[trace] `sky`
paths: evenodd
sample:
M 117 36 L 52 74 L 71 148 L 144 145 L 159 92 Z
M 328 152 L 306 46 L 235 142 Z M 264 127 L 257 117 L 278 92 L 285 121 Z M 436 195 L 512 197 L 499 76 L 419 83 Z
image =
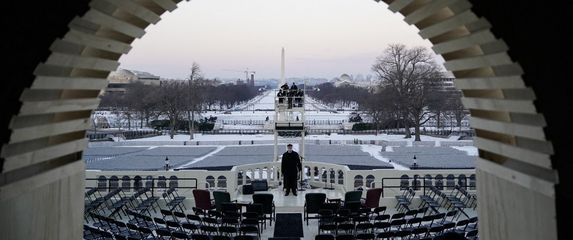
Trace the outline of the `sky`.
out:
M 365 76 L 372 73 L 370 67 L 387 46 L 392 43 L 402 43 L 409 47 L 420 46 L 430 48 L 432 43 L 419 37 L 417 28 L 404 22 L 402 15 L 392 13 L 384 3 L 377 3 L 372 0 L 194 0 L 180 2 L 176 10 L 163 14 L 159 22 L 146 28 L 146 34 L 141 38 L 134 41 L 132 50 L 120 59 L 120 68 L 150 72 L 163 78 L 184 79 L 188 76 L 192 62 L 198 62 L 206 78 L 236 79 L 245 77 L 244 70 L 255 71 L 255 79 L 280 78 L 280 62 L 281 48 L 285 47 L 286 77 L 319 78 L 331 79 L 345 73 L 354 75 L 361 74 Z M 443 61 L 437 56 L 438 62 Z

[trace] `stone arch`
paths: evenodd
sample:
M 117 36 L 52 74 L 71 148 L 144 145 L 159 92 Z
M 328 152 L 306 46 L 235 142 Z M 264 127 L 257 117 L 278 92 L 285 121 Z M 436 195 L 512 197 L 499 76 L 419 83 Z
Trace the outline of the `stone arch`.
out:
M 439 174 L 437 176 L 436 174 L 435 181 L 435 187 L 440 190 L 443 190 L 444 185 L 443 180 L 444 179 L 443 175 Z
M 237 171 L 237 185 L 241 185 L 243 184 L 244 176 L 244 172 L 242 170 L 238 170 L 240 171 Z
M 152 188 L 154 187 L 154 183 L 155 181 L 153 177 L 154 176 L 149 175 L 147 177 L 146 175 L 145 182 L 145 187 L 148 188 Z
M 253 179 L 260 179 L 262 178 L 261 174 L 262 176 L 261 172 L 261 168 L 255 168 L 253 174 Z
M 408 188 L 409 186 L 409 176 L 405 174 L 400 177 L 400 190 L 404 190 Z
M 421 177 L 417 174 L 416 173 L 413 177 L 412 182 L 412 186 L 414 190 L 419 190 L 421 185 L 420 178 Z
M 465 174 L 460 174 L 458 177 L 457 185 L 462 188 L 465 189 L 467 189 L 468 188 L 467 179 Z
M 178 188 L 179 186 L 178 177 L 173 175 L 169 177 L 169 188 Z
M 217 179 L 217 188 L 227 188 L 227 179 L 226 177 L 221 175 Z
M 210 176 L 207 176 L 205 180 L 206 180 L 206 185 L 204 186 L 208 189 L 217 187 L 216 186 L 215 181 L 215 179 L 212 175 L 208 175 Z
M 104 176 L 99 176 L 97 179 L 97 187 L 98 191 L 106 191 L 107 187 L 107 178 Z
M 120 179 L 122 180 L 121 185 L 121 189 L 122 187 L 123 191 L 131 191 L 131 178 L 128 176 L 124 176 Z
M 157 182 L 157 187 L 159 188 L 163 188 L 163 189 L 167 188 L 167 178 L 164 176 L 159 176 Z
M 366 176 L 366 184 L 365 186 L 369 188 L 375 188 L 375 179 L 374 175 L 370 175 L 372 174 Z
M 134 191 L 138 191 L 143 187 L 142 178 L 142 177 L 137 175 L 137 176 L 134 177 Z
M 109 178 L 109 191 L 114 190 L 119 188 L 119 178 L 115 175 L 114 175 Z
M 363 181 L 364 179 L 362 175 L 356 175 L 354 178 L 354 187 L 355 189 L 362 188 L 364 185 L 364 181 Z
M 162 13 L 177 9 L 177 1 L 161 1 L 143 1 L 126 4 L 113 1 L 103 1 L 93 5 L 74 8 L 72 16 L 82 13 L 68 24 L 70 31 L 54 42 L 51 55 L 34 70 L 34 79 L 27 87 L 27 95 L 21 97 L 22 107 L 15 107 L 12 123 L 22 118 L 51 119 L 47 121 L 32 121 L 30 126 L 11 125 L 10 139 L 3 149 L 2 179 L 9 179 L 2 184 L 16 190 L 3 198 L 10 199 L 25 191 L 20 180 L 29 178 L 33 181 L 40 173 L 58 171 L 66 175 L 51 174 L 48 181 L 30 188 L 40 188 L 47 184 L 59 184 L 63 181 L 76 182 L 81 180 L 84 167 L 80 156 L 84 146 L 75 143 L 83 138 L 86 126 L 79 123 L 88 119 L 89 112 L 97 106 L 96 94 L 106 85 L 105 76 L 118 67 L 117 60 L 130 51 L 131 43 L 145 34 L 145 27 L 158 22 Z M 470 1 L 415 1 L 385 0 L 390 10 L 405 15 L 404 21 L 420 29 L 420 35 L 434 44 L 434 51 L 443 56 L 446 61 L 445 67 L 458 78 L 456 86 L 464 91 L 464 105 L 474 113 L 472 124 L 477 134 L 483 141 L 477 146 L 480 150 L 477 181 L 485 178 L 508 182 L 536 194 L 554 199 L 557 177 L 545 172 L 554 173 L 551 157 L 554 153 L 552 145 L 545 137 L 545 120 L 533 104 L 535 94 L 522 79 L 524 72 L 520 65 L 507 55 L 508 46 L 490 31 L 491 25 L 485 18 L 475 14 Z M 48 157 L 35 157 L 25 163 L 17 163 L 18 157 L 42 148 L 55 148 L 59 154 Z M 41 95 L 47 92 L 56 92 L 55 97 L 36 103 L 30 93 Z M 49 129 L 44 135 L 26 136 L 26 130 L 31 127 Z M 22 171 L 17 178 L 5 178 L 4 174 L 13 174 L 16 169 L 28 167 L 37 171 Z M 76 127 L 62 130 L 59 125 L 69 125 L 74 122 Z M 18 147 L 26 151 L 4 151 Z M 66 162 L 66 164 L 43 164 L 48 162 Z M 498 144 L 505 147 L 487 147 Z M 520 164 L 503 164 L 506 162 L 516 162 Z M 514 176 L 524 176 L 525 181 Z M 555 165 L 561 165 L 560 161 L 554 161 Z M 536 172 L 527 170 L 536 167 Z M 54 138 L 58 141 L 45 141 Z M 76 199 L 83 197 L 78 193 Z M 489 201 L 484 198 L 478 201 Z M 554 208 L 554 202 L 549 207 Z
M 433 186 L 433 182 L 432 179 L 433 179 L 432 175 L 428 174 L 427 173 L 424 177 L 424 185 L 425 187 L 429 187 Z
M 456 180 L 455 182 L 455 176 L 452 174 L 448 174 L 446 177 L 446 185 L 447 189 L 451 190 L 452 189 L 453 189 L 456 183 L 455 184 Z
M 476 176 L 475 174 L 471 174 L 469 178 L 469 189 L 471 190 L 475 190 L 476 188 Z
M 338 170 L 338 184 L 339 184 L 343 185 L 344 183 L 344 171 L 340 170 Z

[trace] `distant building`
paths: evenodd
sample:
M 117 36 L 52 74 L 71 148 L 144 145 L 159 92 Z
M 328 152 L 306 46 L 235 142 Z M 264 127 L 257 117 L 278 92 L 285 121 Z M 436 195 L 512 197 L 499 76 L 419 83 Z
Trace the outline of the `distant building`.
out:
M 252 87 L 256 86 L 255 85 L 254 80 L 255 82 L 254 78 L 254 74 L 251 74 L 250 76 L 249 85 Z
M 351 76 L 347 74 L 342 74 L 340 77 L 332 79 L 332 82 L 335 87 L 338 87 L 346 85 L 354 85 L 354 83 Z
M 108 86 L 105 92 L 117 92 L 124 93 L 126 90 L 126 86 L 132 83 L 139 82 L 148 85 L 160 85 L 160 77 L 147 72 L 123 69 L 119 69 L 110 73 L 107 79 L 109 80 Z

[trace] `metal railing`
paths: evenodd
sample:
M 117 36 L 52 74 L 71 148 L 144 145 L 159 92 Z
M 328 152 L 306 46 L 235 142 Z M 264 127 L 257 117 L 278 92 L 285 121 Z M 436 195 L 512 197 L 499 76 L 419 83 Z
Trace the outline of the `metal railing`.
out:
M 430 186 L 426 186 L 427 181 L 431 181 L 432 182 L 436 180 L 434 175 L 433 178 L 429 179 L 422 177 L 417 178 L 411 177 L 406 178 L 400 177 L 381 178 L 382 197 L 384 197 L 385 189 L 397 189 L 402 190 L 406 189 L 410 187 L 417 191 L 422 189 L 423 193 L 426 194 L 426 188 L 433 187 L 437 187 L 435 183 Z M 448 188 L 445 190 L 450 190 L 454 189 L 456 185 L 465 188 L 474 188 L 477 186 L 474 184 L 467 184 L 470 180 L 469 176 L 465 177 L 465 184 L 460 184 L 460 176 L 455 176 L 452 178 L 446 178 L 440 179 L 443 183 L 447 183 L 441 185 L 442 189 L 439 190 L 444 190 L 444 188 Z M 408 186 L 401 185 L 403 184 L 397 185 L 385 185 L 384 182 L 386 180 L 408 180 Z M 417 186 L 414 184 L 409 184 L 413 179 L 415 184 L 417 179 L 420 181 L 421 186 Z M 447 182 L 453 180 L 453 185 L 448 185 Z M 441 174 L 446 176 L 451 174 Z
M 151 178 L 141 178 L 139 181 L 142 183 L 138 186 L 135 185 L 135 179 L 132 177 L 130 177 L 130 183 L 128 187 L 124 186 L 123 182 L 126 181 L 121 178 L 117 178 L 117 186 L 112 186 L 112 180 L 107 177 L 105 179 L 99 178 L 86 178 L 86 185 L 85 189 L 91 189 L 95 188 L 99 191 L 105 191 L 109 192 L 119 188 L 124 189 L 132 190 L 136 191 L 145 188 L 150 188 L 152 196 L 156 196 L 155 195 L 156 190 L 162 191 L 168 189 L 173 188 L 177 190 L 182 189 L 198 189 L 198 178 L 181 178 L 173 179 L 165 178 L 167 179 Z M 188 184 L 183 184 L 183 186 L 179 183 L 182 181 L 184 182 L 189 181 L 193 183 L 189 186 L 184 186 Z M 159 182 L 160 183 L 164 181 L 166 186 L 158 186 Z M 94 187 L 93 185 L 87 183 L 90 181 L 95 181 Z M 101 183 L 105 183 L 105 186 L 100 186 Z M 176 182 L 175 186 L 171 183 L 174 181 Z

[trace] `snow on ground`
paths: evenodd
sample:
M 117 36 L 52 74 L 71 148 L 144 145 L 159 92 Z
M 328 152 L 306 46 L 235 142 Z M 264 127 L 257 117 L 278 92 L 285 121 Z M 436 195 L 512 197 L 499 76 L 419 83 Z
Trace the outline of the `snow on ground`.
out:
M 223 129 L 228 130 L 242 130 L 259 129 L 264 129 L 264 125 L 234 125 L 226 124 L 228 125 L 224 125 Z
M 188 163 L 184 164 L 177 168 L 184 168 L 189 166 L 195 163 L 202 161 L 207 158 L 212 156 L 220 152 L 221 151 L 226 147 L 224 146 L 218 146 L 215 150 L 201 157 L 197 158 L 196 158 L 192 161 Z
M 473 168 L 475 167 L 475 156 L 469 156 L 465 152 L 449 147 L 394 147 L 394 152 L 382 152 L 380 153 L 383 157 L 391 160 L 391 162 L 396 162 L 404 166 L 411 166 L 415 163 L 422 169 L 440 169 Z
M 275 92 L 271 90 L 269 90 L 259 95 L 245 103 L 239 105 L 232 109 L 237 110 L 243 110 L 268 109 L 273 109 L 274 107 L 274 101 L 273 96 L 271 93 Z
M 376 135 L 363 135 L 341 134 L 333 133 L 329 135 L 324 134 L 320 135 L 310 135 L 306 136 L 306 140 L 357 140 L 368 141 L 373 140 L 396 141 L 404 141 L 409 142 L 408 146 L 411 146 L 414 138 L 405 139 L 403 135 L 392 135 L 382 134 Z M 194 141 L 236 141 L 265 140 L 272 141 L 275 137 L 270 134 L 247 134 L 243 135 L 235 134 L 224 135 L 198 134 L 194 134 Z M 120 140 L 124 141 L 189 141 L 189 135 L 182 134 L 180 135 L 175 135 L 173 140 L 167 135 L 157 136 L 146 138 L 127 140 Z M 453 136 L 446 138 L 427 136 L 421 135 L 421 141 L 435 141 L 439 142 L 444 141 L 457 141 L 458 136 Z M 465 141 L 472 141 L 470 140 L 462 140 Z
M 168 157 L 170 166 L 175 167 L 191 162 L 216 150 L 216 147 L 195 147 L 180 146 L 178 147 L 100 147 L 89 148 L 84 151 L 83 157 L 86 161 L 86 169 L 116 170 L 153 170 L 162 169 L 165 164 L 165 158 Z
M 368 153 L 373 157 L 378 160 L 385 162 L 392 165 L 394 169 L 401 170 L 408 170 L 411 169 L 407 167 L 398 163 L 390 161 L 390 159 L 386 158 L 381 155 L 381 152 L 382 146 L 372 145 L 361 145 L 361 150 Z
M 452 146 L 452 148 L 462 151 L 465 151 L 467 155 L 472 156 L 478 156 L 478 149 L 474 146 Z
M 157 142 L 158 146 L 145 147 L 131 146 L 119 146 L 97 147 L 88 148 L 84 153 L 88 169 L 119 170 L 129 169 L 148 170 L 161 169 L 164 165 L 164 158 L 169 157 L 171 166 L 177 168 L 198 168 L 229 167 L 245 164 L 271 161 L 273 154 L 273 144 L 245 145 L 207 146 L 188 145 L 184 146 L 161 146 L 161 142 Z M 420 168 L 472 168 L 475 164 L 475 155 L 471 155 L 469 151 L 472 147 L 453 148 L 449 147 L 387 147 L 385 152 L 380 151 L 382 146 L 378 145 L 358 144 L 341 144 L 324 145 L 306 144 L 305 149 L 305 160 L 347 165 L 352 169 L 369 168 L 385 168 L 406 169 L 413 164 L 412 156 L 417 155 L 417 163 Z M 284 151 L 284 146 L 279 150 L 279 154 Z M 218 134 L 216 137 L 225 137 Z M 296 151 L 299 145 L 295 144 Z

